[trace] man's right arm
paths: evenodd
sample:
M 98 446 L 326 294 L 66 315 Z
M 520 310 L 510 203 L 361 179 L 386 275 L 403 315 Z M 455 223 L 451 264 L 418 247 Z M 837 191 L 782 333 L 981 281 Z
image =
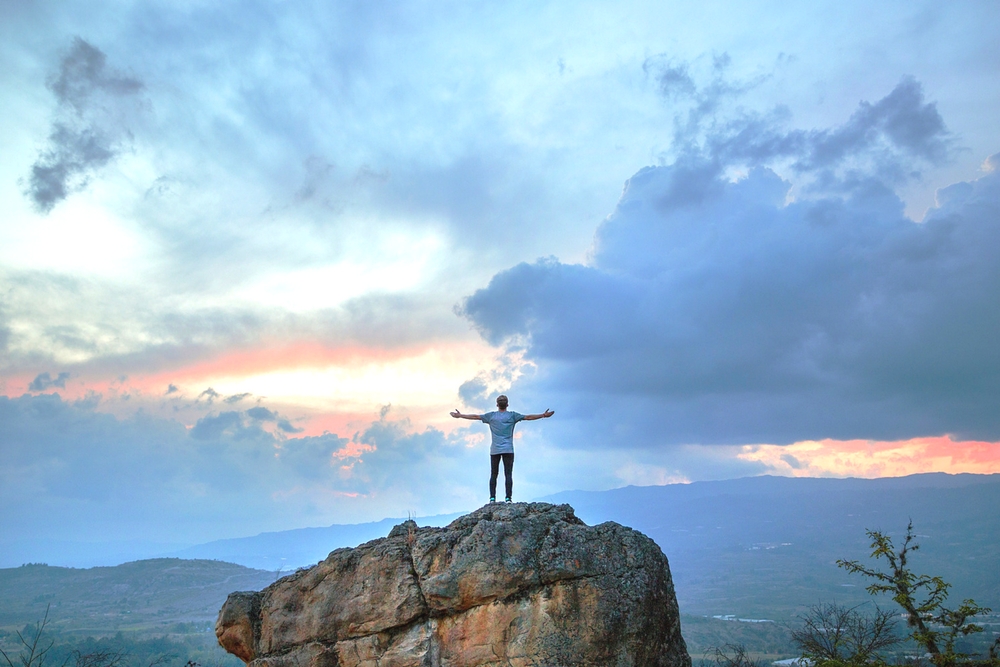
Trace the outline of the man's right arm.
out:
M 481 421 L 482 418 L 481 415 L 475 414 L 463 414 L 457 409 L 449 414 L 454 418 L 459 418 L 471 420 Z

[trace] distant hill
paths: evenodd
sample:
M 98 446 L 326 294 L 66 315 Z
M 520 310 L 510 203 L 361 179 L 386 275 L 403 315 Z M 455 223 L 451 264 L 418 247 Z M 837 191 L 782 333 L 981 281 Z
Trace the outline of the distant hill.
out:
M 571 504 L 581 518 L 591 524 L 612 520 L 644 532 L 659 544 L 670 560 L 682 613 L 712 615 L 732 614 L 748 618 L 789 619 L 813 602 L 835 600 L 852 604 L 869 601 L 862 578 L 849 575 L 834 564 L 838 558 L 867 559 L 868 544 L 864 529 L 879 529 L 899 536 L 912 518 L 922 546 L 912 561 L 916 570 L 939 575 L 954 584 L 953 600 L 970 597 L 995 608 L 1000 604 L 1000 518 L 1000 475 L 923 474 L 897 478 L 869 479 L 795 478 L 764 476 L 732 480 L 616 489 L 598 492 L 569 491 L 538 500 Z M 269 570 L 289 570 L 316 563 L 337 547 L 354 545 L 385 535 L 400 520 L 388 519 L 374 523 L 294 530 L 214 542 L 174 553 L 178 556 L 220 559 Z M 457 514 L 417 520 L 422 525 L 446 525 Z
M 1000 562 L 1000 475 L 950 475 L 935 473 L 883 479 L 792 478 L 763 476 L 713 482 L 622 488 L 609 491 L 569 491 L 538 499 L 555 503 L 570 503 L 585 522 L 616 521 L 652 536 L 669 558 L 682 612 L 709 616 L 729 614 L 747 618 L 790 619 L 812 603 L 835 600 L 851 605 L 870 601 L 863 580 L 836 567 L 837 558 L 866 559 L 868 554 L 867 528 L 901 534 L 912 517 L 922 547 L 912 561 L 918 571 L 940 575 L 954 585 L 953 600 L 973 597 L 981 603 L 1000 609 L 1000 568 L 990 565 Z M 170 554 L 182 557 L 213 558 L 267 570 L 291 570 L 318 562 L 335 548 L 355 545 L 386 535 L 399 518 L 370 523 L 294 530 L 212 542 Z M 420 525 L 446 525 L 458 514 L 418 519 Z
M 571 504 L 582 519 L 591 524 L 613 520 L 646 533 L 658 543 L 669 558 L 682 613 L 708 616 L 732 614 L 736 617 L 788 621 L 811 604 L 825 600 L 851 604 L 869 601 L 864 580 L 835 567 L 837 558 L 867 559 L 868 547 L 865 528 L 878 529 L 899 537 L 912 517 L 922 549 L 910 560 L 915 570 L 941 576 L 953 584 L 952 601 L 972 597 L 983 604 L 1000 610 L 1000 475 L 956 475 L 930 474 L 876 480 L 763 477 L 664 486 L 630 487 L 600 492 L 568 491 L 539 500 Z M 53 619 L 62 630 L 155 629 L 181 622 L 211 623 L 229 591 L 261 589 L 282 573 L 319 562 L 336 547 L 351 546 L 385 535 L 402 519 L 387 519 L 379 522 L 294 530 L 212 542 L 172 553 L 197 560 L 157 559 L 82 570 L 34 565 L 0 570 L 0 627 L 37 620 L 51 602 Z M 458 515 L 418 518 L 420 525 L 445 525 Z
M 762 477 L 667 486 L 629 487 L 603 492 L 565 492 L 542 499 L 551 502 L 567 502 L 588 524 L 611 520 L 636 528 L 653 538 L 669 557 L 682 613 L 711 615 L 734 614 L 738 616 L 789 620 L 810 604 L 825 600 L 853 604 L 869 601 L 864 579 L 835 567 L 837 558 L 866 560 L 869 552 L 865 529 L 878 529 L 899 537 L 911 518 L 922 548 L 910 559 L 915 571 L 941 576 L 954 585 L 950 599 L 956 604 L 967 596 L 998 610 L 1000 602 L 1000 475 L 924 474 L 898 478 L 868 479 L 837 479 Z
M 222 560 L 256 568 L 274 571 L 287 571 L 314 564 L 326 558 L 329 553 L 337 548 L 354 546 L 387 535 L 392 527 L 406 520 L 388 518 L 378 522 L 297 529 L 285 531 L 263 533 L 256 536 L 219 540 L 172 552 L 170 556 L 185 558 L 204 558 Z M 449 514 L 414 519 L 422 526 L 444 526 L 462 514 Z
M 917 570 L 942 576 L 954 585 L 953 598 L 973 597 L 981 603 L 1000 609 L 1000 568 L 993 566 L 1000 561 L 1000 475 L 951 475 L 934 473 L 883 479 L 790 478 L 769 476 L 662 486 L 630 487 L 598 492 L 569 491 L 538 499 L 548 502 L 571 504 L 581 518 L 591 524 L 611 520 L 638 529 L 653 538 L 669 557 L 683 613 L 788 620 L 814 602 L 835 600 L 852 604 L 869 601 L 862 579 L 835 567 L 837 558 L 866 559 L 869 552 L 865 529 L 879 529 L 899 536 L 911 517 L 922 546 L 912 563 Z M 266 533 L 252 537 L 216 541 L 173 553 L 177 556 L 219 559 L 268 570 L 290 570 L 319 562 L 334 548 L 354 545 L 386 535 L 399 519 L 387 519 L 380 522 Z M 458 514 L 418 519 L 420 525 L 446 525 Z
M 128 630 L 168 632 L 178 623 L 198 624 L 197 631 L 208 632 L 214 624 L 218 611 L 230 592 L 237 590 L 258 590 L 274 581 L 276 574 L 229 563 L 206 560 L 155 559 L 128 563 L 117 566 L 83 569 L 30 565 L 0 570 L 0 625 L 20 629 L 24 624 L 38 622 L 50 606 L 50 630 L 63 634 L 98 635 Z

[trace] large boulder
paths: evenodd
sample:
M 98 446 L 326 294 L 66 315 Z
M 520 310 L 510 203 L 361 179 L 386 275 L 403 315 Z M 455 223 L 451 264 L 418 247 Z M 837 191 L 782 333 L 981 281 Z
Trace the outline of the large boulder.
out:
M 260 592 L 233 592 L 220 612 L 215 631 L 221 645 L 253 667 L 276 667 L 601 666 L 691 667 L 680 629 L 679 614 L 667 559 L 656 544 L 641 533 L 611 522 L 589 527 L 577 518 L 569 504 L 490 504 L 441 528 L 419 527 L 411 520 L 394 527 L 388 536 L 350 549 L 338 549 L 320 564 L 281 579 Z

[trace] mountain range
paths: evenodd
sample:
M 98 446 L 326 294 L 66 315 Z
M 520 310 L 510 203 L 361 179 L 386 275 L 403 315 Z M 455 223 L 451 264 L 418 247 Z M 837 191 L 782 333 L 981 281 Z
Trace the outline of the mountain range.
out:
M 629 487 L 599 492 L 569 491 L 537 500 L 570 504 L 587 524 L 614 521 L 636 529 L 653 538 L 669 558 L 681 610 L 687 614 L 782 621 L 793 618 L 813 603 L 834 601 L 852 605 L 869 602 L 864 580 L 837 567 L 837 558 L 867 560 L 870 545 L 865 530 L 880 530 L 899 540 L 911 520 L 921 548 L 910 560 L 915 571 L 941 576 L 953 585 L 952 600 L 974 597 L 981 604 L 1000 609 L 1000 475 L 950 475 L 933 473 L 898 478 L 852 479 L 762 477 L 661 486 Z M 278 574 L 316 563 L 337 547 L 353 546 L 383 536 L 404 519 L 386 519 L 378 522 L 291 530 L 211 542 L 163 554 L 178 558 L 223 561 L 261 570 L 246 581 L 273 580 Z M 417 518 L 419 525 L 446 525 L 459 514 Z M 0 575 L 18 570 L 0 570 Z
M 920 548 L 911 561 L 916 571 L 942 576 L 953 585 L 954 599 L 973 598 L 996 609 L 1000 602 L 1000 475 L 953 475 L 934 473 L 895 478 L 859 479 L 760 477 L 659 486 L 632 486 L 606 491 L 569 491 L 538 499 L 546 502 L 571 504 L 580 518 L 591 524 L 612 520 L 652 536 L 669 558 L 681 608 L 687 613 L 784 620 L 802 612 L 809 605 L 825 600 L 857 605 L 869 601 L 864 580 L 837 567 L 837 559 L 867 559 L 870 549 L 866 530 L 879 530 L 899 539 L 912 519 Z M 268 533 L 252 537 L 214 542 L 176 552 L 175 556 L 220 559 L 266 570 L 291 569 L 316 563 L 335 547 L 350 546 L 385 535 L 400 519 L 387 519 L 380 522 Z M 416 519 L 420 525 L 445 525 L 458 514 Z

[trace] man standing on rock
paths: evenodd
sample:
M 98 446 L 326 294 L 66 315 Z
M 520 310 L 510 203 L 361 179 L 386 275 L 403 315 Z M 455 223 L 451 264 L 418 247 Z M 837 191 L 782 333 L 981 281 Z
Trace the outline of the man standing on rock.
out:
M 503 461 L 505 479 L 506 503 L 512 502 L 512 473 L 514 457 L 513 442 L 514 425 L 521 420 L 528 421 L 551 417 L 555 412 L 548 409 L 542 414 L 525 415 L 512 411 L 508 411 L 508 397 L 500 394 L 495 401 L 499 410 L 481 415 L 475 414 L 463 414 L 457 409 L 450 413 L 452 417 L 480 421 L 489 424 L 492 438 L 490 451 L 491 457 L 490 502 L 496 502 L 496 485 L 500 461 Z

